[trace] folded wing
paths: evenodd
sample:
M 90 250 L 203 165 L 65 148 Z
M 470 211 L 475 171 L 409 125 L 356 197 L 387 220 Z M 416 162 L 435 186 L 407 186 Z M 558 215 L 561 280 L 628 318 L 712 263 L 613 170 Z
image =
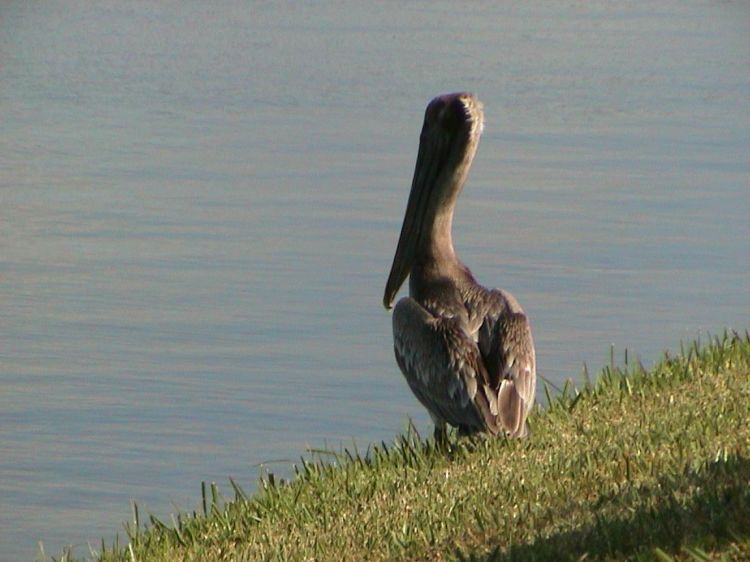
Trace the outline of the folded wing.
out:
M 493 434 L 504 432 L 513 437 L 526 435 L 525 421 L 533 401 L 535 386 L 534 349 L 528 322 L 524 314 L 511 312 L 505 307 L 501 307 L 501 313 L 486 317 L 479 334 L 469 333 L 465 324 L 458 318 L 433 314 L 409 296 L 398 301 L 393 313 L 394 350 L 398 364 L 414 394 L 428 411 L 437 425 L 449 424 L 458 428 L 463 433 L 487 432 Z

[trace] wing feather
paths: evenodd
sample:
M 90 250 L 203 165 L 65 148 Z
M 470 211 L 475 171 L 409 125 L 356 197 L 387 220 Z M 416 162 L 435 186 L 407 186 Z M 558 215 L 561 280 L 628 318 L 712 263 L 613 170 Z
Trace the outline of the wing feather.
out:
M 486 291 L 483 295 L 476 295 L 471 305 L 477 307 L 468 310 L 470 319 L 481 315 L 482 323 L 471 334 L 467 327 L 478 323 L 463 318 L 433 313 L 410 297 L 404 297 L 396 305 L 393 312 L 394 349 L 398 365 L 415 395 L 438 425 L 449 424 L 458 427 L 462 433 L 487 432 L 494 434 L 503 432 L 513 437 L 521 437 L 527 434 L 526 419 L 534 401 L 536 382 L 535 352 L 529 322 L 516 300 L 508 293 L 498 290 Z
M 458 320 L 433 315 L 410 297 L 404 297 L 396 305 L 393 312 L 394 350 L 398 364 L 414 394 L 437 421 L 455 426 L 468 433 L 495 429 L 493 424 L 488 428 L 488 421 L 493 422 L 489 402 L 486 397 L 487 375 L 480 353 L 475 342 L 462 328 Z
M 492 387 L 497 388 L 497 397 L 500 422 L 509 435 L 515 437 L 525 436 L 527 432 L 525 420 L 533 404 L 536 387 L 536 370 L 534 345 L 528 318 L 521 312 L 514 312 L 508 310 L 499 315 L 491 328 L 484 328 L 480 337 L 485 337 L 489 334 L 489 341 L 483 341 L 481 346 L 487 351 L 484 357 Z

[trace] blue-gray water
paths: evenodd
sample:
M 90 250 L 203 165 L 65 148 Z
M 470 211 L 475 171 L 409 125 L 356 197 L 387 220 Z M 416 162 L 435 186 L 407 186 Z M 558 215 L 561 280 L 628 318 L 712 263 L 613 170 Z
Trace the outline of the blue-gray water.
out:
M 70 543 L 81 557 L 104 536 L 109 542 L 130 514 L 130 499 L 158 515 L 198 506 L 201 481 L 234 479 L 252 489 L 263 461 L 282 473 L 308 447 L 391 440 L 410 416 L 426 431 L 429 422 L 403 381 L 391 353 L 390 317 L 380 303 L 409 188 L 424 106 L 434 94 L 463 89 L 476 92 L 485 103 L 486 131 L 455 221 L 457 251 L 482 282 L 511 289 L 532 317 L 541 373 L 555 382 L 578 376 L 585 361 L 593 371 L 626 347 L 649 365 L 666 349 L 726 327 L 748 329 L 750 284 L 750 7 L 747 3 L 668 0 L 661 2 L 543 2 L 323 4 L 157 2 L 4 2 L 0 13 L 0 560 L 33 559 L 41 539 L 49 555 Z

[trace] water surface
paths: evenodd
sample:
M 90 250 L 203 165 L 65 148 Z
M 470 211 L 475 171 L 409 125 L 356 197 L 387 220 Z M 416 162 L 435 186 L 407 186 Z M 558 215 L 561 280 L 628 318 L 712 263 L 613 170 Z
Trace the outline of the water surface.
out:
M 411 179 L 424 106 L 438 92 L 474 90 L 485 103 L 486 131 L 455 221 L 457 251 L 483 283 L 512 290 L 533 319 L 540 372 L 556 383 L 579 375 L 584 361 L 594 370 L 608 360 L 610 343 L 650 364 L 668 347 L 728 327 L 747 329 L 750 306 L 750 95 L 750 11 L 744 2 L 667 2 L 416 4 L 375 6 L 113 2 L 5 3 L 0 10 L 0 462 L 0 560 L 33 559 L 40 539 L 49 555 L 72 543 L 81 557 L 104 536 L 109 541 L 129 516 L 131 499 L 158 515 L 198 507 L 200 482 L 233 478 L 251 490 L 263 463 L 281 473 L 310 446 L 390 441 L 410 416 L 424 432 L 431 426 L 397 370 L 391 351 L 390 317 L 380 303 Z

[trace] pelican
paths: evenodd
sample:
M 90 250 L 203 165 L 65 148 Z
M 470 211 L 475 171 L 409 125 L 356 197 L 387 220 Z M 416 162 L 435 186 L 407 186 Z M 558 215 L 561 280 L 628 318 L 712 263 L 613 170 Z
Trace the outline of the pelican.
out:
M 452 242 L 452 223 L 456 201 L 463 188 L 483 130 L 483 104 L 473 95 L 466 92 L 438 96 L 428 104 L 421 133 L 416 165 L 401 232 L 383 298 L 385 309 L 391 309 L 396 293 L 409 276 L 409 296 L 400 299 L 393 310 L 392 321 L 396 361 L 416 397 L 428 411 L 435 426 L 435 441 L 445 441 L 447 425 L 457 427 L 460 436 L 480 433 L 523 438 L 527 433 L 526 419 L 534 401 L 536 382 L 535 352 L 529 321 L 518 302 L 508 291 L 488 289 L 477 283 L 471 272 L 457 257 Z

